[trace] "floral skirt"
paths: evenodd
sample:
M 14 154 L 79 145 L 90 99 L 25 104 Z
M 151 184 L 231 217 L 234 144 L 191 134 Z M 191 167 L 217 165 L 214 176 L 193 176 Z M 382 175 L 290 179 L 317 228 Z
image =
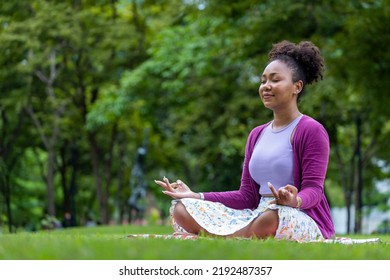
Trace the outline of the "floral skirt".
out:
M 222 236 L 228 236 L 245 227 L 267 210 L 271 210 L 278 211 L 279 223 L 275 237 L 276 239 L 291 240 L 301 242 L 316 241 L 324 239 L 317 225 L 311 217 L 298 209 L 287 206 L 283 206 L 269 203 L 273 198 L 269 197 L 262 197 L 257 209 L 253 210 L 247 209 L 239 210 L 227 207 L 221 203 L 188 198 L 172 201 L 172 205 L 170 209 L 170 214 L 172 221 L 172 226 L 176 232 L 186 233 L 186 231 L 176 223 L 172 214 L 174 207 L 178 201 L 182 202 L 188 212 L 203 229 L 212 234 Z

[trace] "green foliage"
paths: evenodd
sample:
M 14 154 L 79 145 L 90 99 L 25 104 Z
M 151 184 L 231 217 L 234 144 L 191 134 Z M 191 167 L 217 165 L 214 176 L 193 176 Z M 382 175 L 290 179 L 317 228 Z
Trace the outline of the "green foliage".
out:
M 142 143 L 145 128 L 149 130 L 145 175 L 149 190 L 158 200 L 158 206 L 166 214 L 169 203 L 152 181 L 165 175 L 172 179 L 181 178 L 198 191 L 213 191 L 235 189 L 239 186 L 246 137 L 252 128 L 271 119 L 271 113 L 263 107 L 258 97 L 259 77 L 267 59 L 267 54 L 273 43 L 285 39 L 295 41 L 312 40 L 319 46 L 326 61 L 325 80 L 310 88 L 300 104 L 301 111 L 321 121 L 328 131 L 331 141 L 331 154 L 326 191 L 333 206 L 345 205 L 348 192 L 354 193 L 356 184 L 356 120 L 359 115 L 362 120 L 362 136 L 364 204 L 387 208 L 385 194 L 376 192 L 375 184 L 388 179 L 390 123 L 385 89 L 389 88 L 389 6 L 386 0 L 364 1 L 259 1 L 253 0 L 233 1 L 53 1 L 35 0 L 31 1 L 4 1 L 0 5 L 0 77 L 0 213 L 5 224 L 11 221 L 15 227 L 36 228 L 46 213 L 47 201 L 45 189 L 53 167 L 54 200 L 57 219 L 74 207 L 77 223 L 82 224 L 86 213 L 92 213 L 99 221 L 106 213 L 110 219 L 126 219 L 126 215 L 116 218 L 117 213 L 125 213 L 127 200 L 132 191 L 128 185 L 136 151 Z M 54 154 L 54 163 L 49 164 L 50 154 Z

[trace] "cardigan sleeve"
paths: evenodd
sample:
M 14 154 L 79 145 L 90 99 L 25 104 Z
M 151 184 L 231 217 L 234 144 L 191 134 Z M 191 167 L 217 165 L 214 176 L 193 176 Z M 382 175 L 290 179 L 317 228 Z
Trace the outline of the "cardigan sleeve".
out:
M 295 175 L 294 173 L 296 183 L 295 183 L 299 190 L 299 195 L 302 199 L 301 209 L 307 209 L 315 207 L 323 200 L 324 194 L 324 185 L 327 169 L 329 157 L 329 140 L 328 135 L 324 127 L 320 123 L 313 121 L 300 128 L 300 131 L 296 130 L 297 136 L 301 138 L 294 143 L 296 152 Z

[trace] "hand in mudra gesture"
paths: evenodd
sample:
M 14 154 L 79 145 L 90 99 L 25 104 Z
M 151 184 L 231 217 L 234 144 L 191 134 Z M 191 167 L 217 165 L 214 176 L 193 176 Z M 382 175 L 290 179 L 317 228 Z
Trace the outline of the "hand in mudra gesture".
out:
M 163 193 L 175 199 L 188 198 L 198 198 L 201 196 L 197 193 L 194 193 L 187 185 L 180 180 L 178 180 L 175 182 L 170 183 L 168 179 L 164 175 L 163 181 L 157 180 L 155 180 L 155 183 L 159 185 L 164 188 L 164 189 Z
M 270 204 L 275 204 L 288 206 L 296 208 L 299 208 L 302 202 L 301 200 L 298 196 L 298 190 L 295 186 L 291 185 L 287 185 L 277 190 L 275 188 L 271 183 L 268 183 L 268 186 L 271 190 L 275 198 L 275 199 L 270 202 Z

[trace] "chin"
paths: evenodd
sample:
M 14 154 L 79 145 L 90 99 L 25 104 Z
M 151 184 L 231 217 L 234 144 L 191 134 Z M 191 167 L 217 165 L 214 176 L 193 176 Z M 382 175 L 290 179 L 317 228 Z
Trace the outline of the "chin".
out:
M 268 102 L 264 102 L 263 100 L 263 104 L 265 108 L 272 110 L 273 106 L 270 106 L 272 105 Z

